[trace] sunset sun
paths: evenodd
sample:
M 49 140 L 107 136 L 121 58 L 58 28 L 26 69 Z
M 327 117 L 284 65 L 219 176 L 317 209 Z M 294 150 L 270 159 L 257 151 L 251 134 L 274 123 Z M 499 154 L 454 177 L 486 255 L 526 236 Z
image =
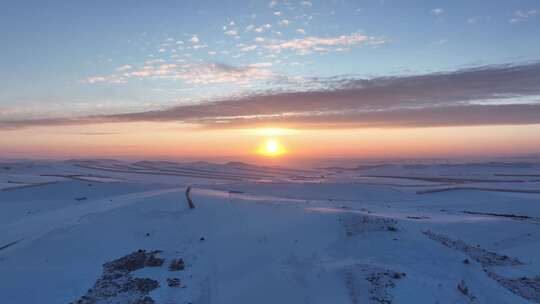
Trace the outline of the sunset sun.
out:
M 257 153 L 267 156 L 273 157 L 281 155 L 285 153 L 286 153 L 286 149 L 275 139 L 268 139 L 261 145 Z

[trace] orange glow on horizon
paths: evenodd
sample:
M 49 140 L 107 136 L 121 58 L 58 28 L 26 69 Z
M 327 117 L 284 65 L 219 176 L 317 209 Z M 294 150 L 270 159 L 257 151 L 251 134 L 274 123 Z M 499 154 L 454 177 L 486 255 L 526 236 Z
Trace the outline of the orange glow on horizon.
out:
M 141 122 L 137 123 L 114 123 L 73 126 L 56 126 L 0 130 L 0 156 L 6 158 L 105 158 L 162 159 L 214 159 L 250 161 L 269 161 L 282 163 L 296 159 L 332 158 L 455 158 L 477 156 L 499 156 L 540 154 L 540 125 L 448 127 L 431 128 L 355 129 L 294 129 L 273 127 L 245 129 L 196 129 L 171 122 Z M 275 140 L 277 144 L 266 145 L 269 140 Z

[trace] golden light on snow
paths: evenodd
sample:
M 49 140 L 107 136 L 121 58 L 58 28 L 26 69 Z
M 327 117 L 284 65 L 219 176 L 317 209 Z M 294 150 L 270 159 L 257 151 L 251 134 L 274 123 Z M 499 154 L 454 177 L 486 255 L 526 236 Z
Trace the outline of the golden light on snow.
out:
M 286 149 L 280 144 L 278 140 L 274 139 L 267 139 L 261 146 L 258 151 L 258 153 L 263 155 L 273 157 L 281 155 L 285 153 L 286 153 Z

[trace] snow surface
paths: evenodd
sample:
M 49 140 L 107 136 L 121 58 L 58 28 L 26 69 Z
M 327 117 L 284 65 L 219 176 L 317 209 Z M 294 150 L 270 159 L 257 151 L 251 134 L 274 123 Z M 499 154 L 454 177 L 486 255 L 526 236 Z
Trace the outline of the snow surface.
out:
M 73 160 L 64 162 L 42 161 L 5 162 L 0 164 L 0 303 L 12 304 L 51 303 L 540 303 L 540 165 L 535 163 L 412 164 L 385 164 L 347 168 L 298 169 L 257 166 L 240 163 L 214 164 L 205 162 L 183 163 L 146 161 L 133 163 L 113 160 Z M 187 186 L 192 186 L 191 195 L 196 207 L 190 210 L 184 197 Z M 168 267 L 180 260 L 186 268 L 172 270 Z M 122 263 L 136 267 L 123 269 Z

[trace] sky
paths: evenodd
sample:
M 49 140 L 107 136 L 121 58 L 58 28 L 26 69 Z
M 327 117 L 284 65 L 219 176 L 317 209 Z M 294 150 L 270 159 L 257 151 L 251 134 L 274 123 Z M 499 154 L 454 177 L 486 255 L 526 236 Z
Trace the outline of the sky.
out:
M 540 154 L 540 1 L 408 1 L 374 0 L 352 1 L 35 1 L 21 0 L 4 3 L 0 12 L 0 157 L 51 158 L 95 157 L 178 158 L 224 158 L 245 159 L 256 156 L 267 140 L 277 141 L 288 157 L 307 158 L 328 157 L 387 158 L 499 156 Z

